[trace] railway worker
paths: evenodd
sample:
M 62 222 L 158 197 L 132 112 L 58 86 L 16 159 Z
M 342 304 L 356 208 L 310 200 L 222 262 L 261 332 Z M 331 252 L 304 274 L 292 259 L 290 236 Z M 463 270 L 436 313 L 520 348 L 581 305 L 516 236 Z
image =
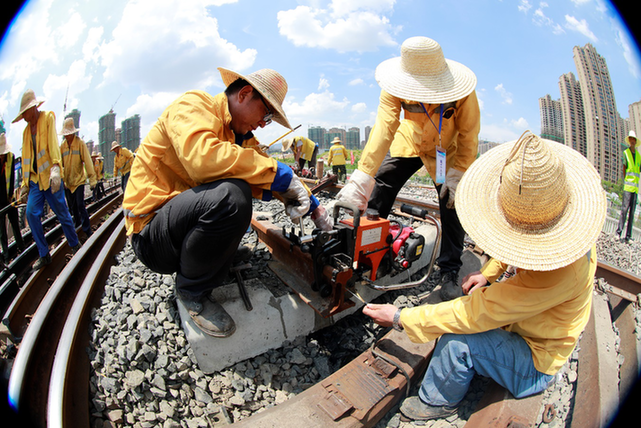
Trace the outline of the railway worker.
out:
M 18 251 L 24 250 L 24 242 L 22 238 L 17 208 L 12 204 L 14 197 L 15 176 L 14 172 L 16 161 L 15 157 L 6 141 L 6 136 L 3 132 L 0 136 L 0 190 L 0 208 L 3 212 L 0 215 L 0 241 L 2 248 L 2 258 L 4 263 L 8 265 L 10 258 L 6 225 L 6 218 L 8 217 L 13 233 Z
M 623 158 L 623 173 L 624 177 L 623 198 L 620 216 L 616 232 L 617 236 L 621 236 L 626 222 L 626 216 L 628 221 L 625 238 L 620 238 L 628 244 L 631 238 L 635 211 L 639 190 L 639 184 L 641 173 L 641 154 L 636 150 L 637 140 L 636 135 L 634 130 L 630 130 L 629 135 L 624 139 L 629 147 L 624 151 Z
M 326 211 L 288 166 L 264 154 L 251 132 L 274 121 L 292 129 L 282 107 L 288 84 L 280 74 L 270 69 L 263 69 L 244 76 L 227 69 L 219 68 L 226 91 L 214 96 L 199 90 L 187 91 L 167 107 L 140 145 L 123 202 L 126 215 L 126 226 L 134 251 L 142 262 L 155 272 L 176 274 L 176 296 L 185 306 L 194 322 L 205 333 L 215 337 L 228 337 L 235 331 L 235 322 L 219 303 L 211 300 L 210 291 L 223 284 L 242 238 L 251 223 L 252 197 L 270 200 L 273 193 L 285 203 L 285 211 L 294 221 L 311 212 L 316 226 L 329 230 L 332 226 Z
M 121 183 L 121 187 L 124 195 L 132 167 L 134 158 L 134 154 L 130 150 L 125 147 L 123 147 L 116 141 L 112 141 L 111 151 L 115 153 L 114 164 L 113 177 L 116 178 L 119 172 L 122 176 Z
M 92 158 L 94 171 L 96 175 L 96 184 L 93 190 L 93 198 L 94 202 L 95 202 L 102 198 L 105 194 L 103 182 L 104 176 L 104 165 L 103 158 L 100 152 L 95 149 L 94 150 L 91 156 Z
M 22 186 L 20 191 L 21 201 L 27 201 L 26 217 L 38 250 L 39 257 L 33 266 L 33 270 L 38 270 L 51 262 L 51 257 L 41 221 L 45 199 L 60 221 L 65 237 L 74 254 L 81 247 L 66 203 L 61 174 L 61 158 L 60 149 L 57 142 L 57 134 L 55 124 L 55 114 L 50 111 L 40 111 L 39 108 L 44 101 L 37 100 L 33 90 L 29 89 L 24 92 L 19 113 L 12 123 L 15 123 L 23 119 L 27 122 L 23 135 L 22 154 L 22 171 L 23 175 Z
M 330 148 L 328 156 L 328 165 L 332 165 L 333 173 L 337 176 L 339 181 L 343 181 L 346 176 L 346 161 L 348 154 L 339 137 L 335 137 Z
M 445 417 L 454 413 L 464 396 L 475 373 L 492 378 L 518 398 L 535 394 L 547 388 L 557 372 L 569 358 L 590 316 L 597 257 L 595 244 L 605 219 L 606 200 L 599 176 L 594 167 L 578 152 L 564 145 L 528 133 L 517 141 L 499 145 L 480 157 L 468 170 L 459 184 L 456 199 L 462 224 L 472 239 L 492 257 L 481 269 L 463 278 L 463 290 L 467 295 L 455 300 L 398 310 L 392 305 L 369 305 L 362 311 L 381 325 L 404 330 L 413 342 L 425 342 L 439 338 L 418 394 L 405 400 L 400 411 L 411 419 L 422 420 Z M 516 274 L 499 282 L 494 282 L 511 265 L 516 267 Z
M 302 172 L 306 161 L 311 171 L 315 171 L 318 151 L 318 144 L 306 137 L 298 136 L 296 137 L 290 137 L 283 140 L 281 151 L 285 152 L 291 148 L 295 158 L 295 165 L 298 169 L 299 173 Z
M 73 117 L 64 119 L 63 128 L 60 134 L 64 136 L 64 140 L 60 147 L 62 159 L 63 180 L 65 184 L 65 192 L 68 204 L 76 227 L 80 226 L 88 239 L 92 233 L 89 215 L 85 206 L 85 184 L 88 178 L 90 187 L 93 191 L 96 185 L 96 174 L 90 154 L 85 142 L 76 135 L 79 129 L 75 127 Z
M 381 62 L 376 70 L 375 77 L 382 88 L 376 121 L 357 168 L 336 198 L 354 204 L 363 210 L 367 207 L 377 210 L 381 217 L 387 218 L 399 191 L 408 179 L 424 165 L 436 185 L 439 197 L 440 217 L 442 225 L 442 240 L 436 269 L 430 280 L 434 286 L 441 285 L 440 296 L 447 300 L 458 297 L 462 294 L 458 279 L 465 234 L 460 224 L 454 202 L 457 183 L 477 156 L 480 112 L 475 90 L 476 76 L 469 68 L 457 62 L 444 58 L 440 45 L 428 37 L 413 37 L 406 40 L 401 47 L 401 56 Z M 405 118 L 399 119 L 402 111 Z

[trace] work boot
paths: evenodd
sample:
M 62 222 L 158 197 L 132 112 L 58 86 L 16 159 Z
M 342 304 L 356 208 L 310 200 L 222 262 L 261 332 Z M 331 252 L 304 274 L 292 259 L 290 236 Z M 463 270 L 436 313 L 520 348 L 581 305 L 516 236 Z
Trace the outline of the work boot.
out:
M 232 264 L 234 266 L 246 262 L 250 260 L 253 254 L 253 250 L 249 247 L 244 245 L 240 245 L 237 250 L 233 257 Z
M 414 420 L 428 420 L 446 418 L 452 415 L 456 412 L 457 408 L 455 407 L 437 406 L 433 406 L 423 402 L 418 396 L 413 396 L 405 399 L 400 408 L 401 413 L 408 418 Z
M 441 281 L 440 297 L 441 297 L 443 301 L 448 301 L 462 296 L 462 289 L 458 282 L 458 271 L 450 271 L 442 274 Z
M 427 280 L 426 279 L 427 284 L 434 288 L 440 284 L 441 283 L 441 279 L 442 273 L 438 266 L 434 265 L 433 270 Z
M 37 271 L 44 267 L 45 266 L 51 263 L 51 256 L 52 255 L 48 254 L 46 256 L 42 257 L 41 257 L 34 263 L 32 267 L 33 271 Z
M 199 299 L 192 299 L 183 297 L 177 294 L 177 296 L 186 308 L 190 316 L 197 326 L 205 333 L 211 336 L 220 338 L 229 337 L 235 332 L 236 328 L 235 323 L 231 317 L 219 303 L 212 301 L 206 297 Z
M 80 250 L 81 246 L 80 240 L 77 245 L 73 247 L 71 247 L 72 254 L 75 254 Z

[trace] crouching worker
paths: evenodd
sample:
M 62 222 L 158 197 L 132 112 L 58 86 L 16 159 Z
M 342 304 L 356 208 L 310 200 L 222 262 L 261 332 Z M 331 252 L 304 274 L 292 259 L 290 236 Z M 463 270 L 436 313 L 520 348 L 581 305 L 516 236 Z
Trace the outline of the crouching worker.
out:
M 392 305 L 369 305 L 362 311 L 379 324 L 404 330 L 413 342 L 426 342 L 440 337 L 417 396 L 406 398 L 400 411 L 410 419 L 425 420 L 446 417 L 455 412 L 476 373 L 493 379 L 519 399 L 545 390 L 571 354 L 590 316 L 594 277 L 597 259 L 595 244 L 605 219 L 606 199 L 597 171 L 580 153 L 566 146 L 525 133 L 517 142 L 506 143 L 491 150 L 474 162 L 460 181 L 456 195 L 456 203 L 462 225 L 473 240 L 492 257 L 479 271 L 466 276 L 463 281 L 463 290 L 467 295 L 451 301 L 399 310 Z M 493 283 L 509 265 L 517 267 L 515 276 Z
M 195 323 L 205 333 L 215 337 L 227 337 L 235 332 L 235 322 L 220 304 L 209 299 L 211 290 L 222 285 L 242 238 L 250 224 L 252 212 L 252 196 L 268 201 L 274 194 L 285 203 L 287 213 L 294 221 L 310 213 L 317 227 L 328 229 L 332 227 L 327 212 L 288 166 L 262 153 L 251 131 L 267 125 L 273 120 L 286 127 L 292 129 L 282 107 L 288 84 L 279 73 L 269 69 L 260 70 L 245 76 L 219 67 L 226 90 L 216 96 L 200 91 L 187 91 L 166 108 L 139 147 L 124 196 L 123 205 L 126 215 L 126 227 L 135 253 L 146 266 L 159 273 L 176 273 L 176 295 L 186 307 Z

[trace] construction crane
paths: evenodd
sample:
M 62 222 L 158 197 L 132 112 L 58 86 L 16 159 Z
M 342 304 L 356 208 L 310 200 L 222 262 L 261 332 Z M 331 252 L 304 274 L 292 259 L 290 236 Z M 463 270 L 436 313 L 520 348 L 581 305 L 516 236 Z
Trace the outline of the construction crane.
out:
M 113 112 L 113 110 L 119 99 L 121 95 L 122 94 L 119 94 L 116 100 L 111 107 L 110 112 Z

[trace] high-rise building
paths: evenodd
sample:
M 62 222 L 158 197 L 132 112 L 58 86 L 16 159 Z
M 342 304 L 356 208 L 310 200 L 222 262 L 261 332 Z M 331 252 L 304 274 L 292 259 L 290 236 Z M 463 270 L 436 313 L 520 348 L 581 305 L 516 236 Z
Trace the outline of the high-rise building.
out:
M 367 143 L 368 140 L 372 129 L 372 127 L 368 125 L 369 126 L 365 126 L 364 130 L 365 136 L 364 134 L 364 139 L 362 143 L 361 148 L 364 148 Z
M 120 144 L 124 147 L 128 148 L 132 152 L 136 150 L 140 144 L 140 116 L 136 114 L 122 121 L 121 123 L 120 140 Z
M 617 182 L 621 176 L 620 159 L 621 154 L 620 145 L 622 137 L 619 125 L 619 115 L 617 111 L 612 84 L 605 59 L 597 53 L 595 48 L 589 43 L 584 47 L 574 46 L 573 51 L 575 64 L 581 89 L 585 117 L 586 135 L 586 157 L 598 171 L 602 179 L 611 182 Z
M 580 84 L 576 79 L 573 73 L 571 72 L 561 76 L 559 80 L 560 98 L 565 145 L 573 148 L 579 152 L 587 158 L 587 146 L 585 130 L 585 118 Z
M 319 126 L 309 126 L 308 129 L 308 138 L 318 144 L 320 148 L 328 148 L 324 145 L 325 139 L 325 129 Z
M 346 133 L 344 142 L 346 149 L 353 150 L 359 148 L 360 144 L 360 128 L 356 127 L 353 127 L 348 129 Z
M 563 133 L 563 118 L 561 104 L 560 100 L 553 100 L 548 93 L 545 97 L 539 98 L 539 104 L 541 123 L 541 137 L 562 143 L 564 142 Z
M 111 150 L 111 145 L 113 141 L 116 141 L 116 129 L 115 124 L 116 114 L 111 110 L 107 114 L 99 118 L 99 123 L 98 140 L 99 150 L 104 159 L 104 167 L 106 172 L 113 170 L 114 162 L 114 154 Z
M 629 105 L 628 109 L 629 117 L 629 130 L 624 133 L 624 139 L 628 134 L 630 130 L 634 130 L 637 136 L 641 138 L 641 101 L 639 101 Z

